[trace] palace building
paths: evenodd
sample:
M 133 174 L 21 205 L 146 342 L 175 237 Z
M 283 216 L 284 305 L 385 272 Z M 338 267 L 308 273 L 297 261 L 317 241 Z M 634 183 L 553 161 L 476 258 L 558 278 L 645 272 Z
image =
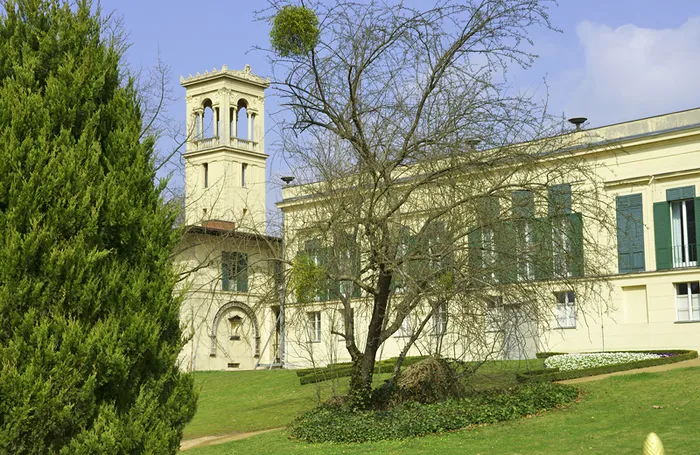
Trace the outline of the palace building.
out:
M 659 349 L 700 349 L 700 274 L 697 243 L 700 236 L 700 197 L 696 194 L 700 178 L 700 108 L 574 132 L 571 137 L 579 157 L 595 168 L 602 200 L 609 206 L 611 228 L 608 234 L 588 221 L 589 208 L 576 199 L 576 187 L 581 185 L 579 177 L 557 182 L 547 190 L 562 201 L 557 209 L 522 190 L 501 195 L 500 211 L 521 219 L 524 230 L 515 232 L 521 245 L 538 241 L 528 227 L 527 213 L 536 221 L 559 210 L 575 235 L 591 236 L 606 252 L 604 268 L 596 271 L 605 281 L 596 293 L 578 293 L 576 282 L 587 282 L 587 250 L 584 242 L 563 240 L 568 279 L 558 283 L 525 259 L 498 257 L 494 261 L 513 261 L 513 280 L 548 284 L 548 294 L 536 294 L 551 311 L 548 323 L 525 318 L 514 324 L 493 325 L 489 319 L 517 313 L 512 305 L 497 298 L 485 302 L 484 339 L 498 344 L 496 351 L 504 358 L 532 357 L 538 351 L 572 352 Z M 363 300 L 368 298 L 356 285 L 340 282 L 304 306 L 296 304 L 294 292 L 284 290 L 285 260 L 304 252 L 318 265 L 323 265 L 322 250 L 338 255 L 340 247 L 317 240 L 302 221 L 319 202 L 313 185 L 286 185 L 277 204 L 284 217 L 283 239 L 266 235 L 266 156 L 264 145 L 264 92 L 270 82 L 255 76 L 247 65 L 244 70 L 221 69 L 184 79 L 189 137 L 186 152 L 186 234 L 175 260 L 183 272 L 182 322 L 190 338 L 182 354 L 182 368 L 198 370 L 225 370 L 304 366 L 350 360 L 338 333 L 338 295 L 352 300 L 356 328 L 366 327 Z M 410 355 L 434 350 L 435 335 L 446 336 L 449 342 L 442 343 L 444 356 L 459 356 L 459 334 L 450 330 L 452 309 L 448 301 L 433 316 Z M 400 354 L 409 328 L 403 326 L 385 342 L 381 355 L 385 359 Z M 550 226 L 548 233 L 552 268 L 556 268 L 561 256 L 551 239 L 558 231 Z M 485 251 L 489 238 L 482 229 L 477 237 L 478 248 Z M 366 333 L 359 329 L 354 335 L 360 346 Z M 347 254 L 348 260 L 362 262 L 362 255 Z M 518 331 L 517 338 L 507 331 Z

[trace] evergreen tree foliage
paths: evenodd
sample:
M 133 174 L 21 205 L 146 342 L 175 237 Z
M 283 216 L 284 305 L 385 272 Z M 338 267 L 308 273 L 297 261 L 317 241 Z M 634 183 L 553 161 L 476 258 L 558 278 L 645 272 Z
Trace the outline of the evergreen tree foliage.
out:
M 154 187 L 154 140 L 141 137 L 142 118 L 134 85 L 120 67 L 122 43 L 109 36 L 105 21 L 89 1 L 31 0 L 6 0 L 0 13 L 0 453 L 27 454 L 176 454 L 184 426 L 196 410 L 192 377 L 178 371 L 177 358 L 182 345 L 178 315 L 180 302 L 173 294 L 175 276 L 168 258 L 179 237 L 172 227 L 177 212 L 162 201 L 160 187 Z

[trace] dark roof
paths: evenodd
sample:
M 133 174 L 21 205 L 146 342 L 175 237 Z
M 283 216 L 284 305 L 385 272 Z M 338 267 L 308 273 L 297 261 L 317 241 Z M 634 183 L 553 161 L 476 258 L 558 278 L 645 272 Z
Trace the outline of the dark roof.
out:
M 234 229 L 225 229 L 214 227 L 207 227 L 199 225 L 189 225 L 184 227 L 185 234 L 199 234 L 217 236 L 224 236 L 234 238 L 259 241 L 260 240 L 281 243 L 282 239 L 278 237 L 264 235 L 241 231 Z

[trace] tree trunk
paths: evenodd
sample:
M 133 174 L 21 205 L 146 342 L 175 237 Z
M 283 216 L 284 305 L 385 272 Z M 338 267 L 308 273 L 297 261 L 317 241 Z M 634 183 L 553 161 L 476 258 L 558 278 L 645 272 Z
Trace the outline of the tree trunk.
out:
M 375 296 L 372 317 L 368 329 L 367 340 L 364 352 L 354 363 L 348 394 L 350 406 L 354 409 L 366 409 L 370 407 L 373 375 L 376 355 L 382 342 L 381 338 L 388 302 L 392 275 L 381 270 L 378 282 L 378 292 Z

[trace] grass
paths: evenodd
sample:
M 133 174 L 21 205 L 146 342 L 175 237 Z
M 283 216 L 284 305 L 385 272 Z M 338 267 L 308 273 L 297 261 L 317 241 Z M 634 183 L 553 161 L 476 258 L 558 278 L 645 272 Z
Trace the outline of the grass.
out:
M 185 428 L 184 439 L 192 439 L 204 436 L 241 432 L 248 432 L 285 426 L 297 415 L 314 407 L 321 400 L 325 400 L 335 393 L 344 394 L 349 378 L 341 378 L 337 380 L 301 386 L 294 371 L 286 370 L 266 371 L 212 372 L 198 372 L 195 376 L 196 384 L 200 391 L 197 413 L 191 423 Z M 542 368 L 543 361 L 538 359 L 526 363 L 518 361 L 487 362 L 472 379 L 471 383 L 475 389 L 496 386 L 504 387 L 516 384 L 515 373 L 525 371 L 529 368 Z M 390 375 L 375 375 L 375 385 L 380 383 Z
M 580 385 L 586 393 L 584 400 L 565 409 L 552 411 L 541 416 L 438 435 L 399 441 L 361 444 L 330 444 L 310 445 L 289 440 L 283 430 L 225 444 L 189 450 L 188 455 L 289 454 L 313 455 L 318 454 L 404 454 L 413 455 L 434 453 L 495 455 L 504 454 L 639 454 L 645 436 L 652 431 L 660 435 L 668 454 L 696 454 L 700 445 L 700 434 L 695 429 L 700 418 L 700 368 L 694 367 L 655 373 L 643 373 L 613 377 Z
M 349 378 L 301 386 L 293 370 L 272 370 L 266 371 L 213 372 L 199 372 L 195 374 L 196 385 L 200 392 L 197 413 L 184 432 L 184 439 L 192 439 L 204 436 L 224 434 L 236 432 L 248 432 L 285 426 L 297 415 L 312 408 L 321 400 L 326 400 L 337 391 L 345 391 Z M 381 382 L 389 375 L 376 375 L 375 382 Z

